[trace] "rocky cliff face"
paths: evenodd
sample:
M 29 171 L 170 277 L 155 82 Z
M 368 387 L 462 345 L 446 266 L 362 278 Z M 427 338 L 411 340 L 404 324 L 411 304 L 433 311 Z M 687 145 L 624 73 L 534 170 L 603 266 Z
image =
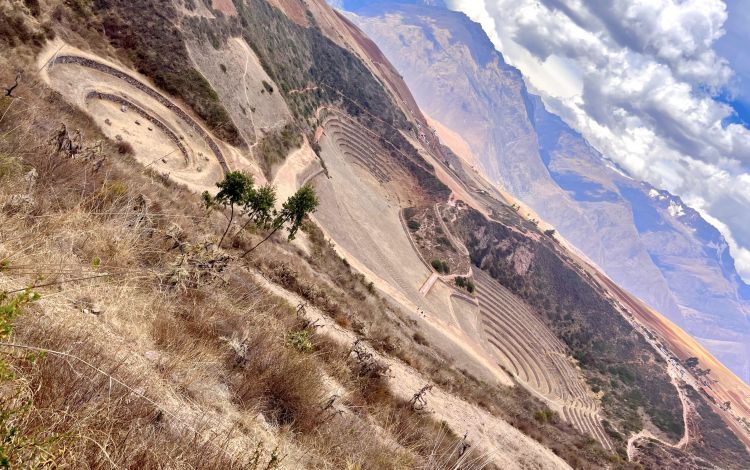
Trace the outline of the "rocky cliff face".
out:
M 525 202 L 618 282 L 689 331 L 745 381 L 750 380 L 750 336 L 748 287 L 739 279 L 725 241 L 717 231 L 677 197 L 630 178 L 588 144 L 583 137 L 545 109 L 541 99 L 528 93 L 519 71 L 504 62 L 480 27 L 462 14 L 409 2 L 357 2 L 344 4 L 352 13 L 351 18 L 376 42 L 403 75 L 422 109 L 438 122 L 463 136 L 488 176 Z

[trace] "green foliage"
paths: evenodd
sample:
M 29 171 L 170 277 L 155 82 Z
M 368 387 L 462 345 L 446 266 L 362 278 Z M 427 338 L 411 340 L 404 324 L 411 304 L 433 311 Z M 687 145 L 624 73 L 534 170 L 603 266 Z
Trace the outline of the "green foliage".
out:
M 270 94 L 273 93 L 274 89 L 266 80 L 262 80 L 262 84 L 265 91 L 266 91 Z
M 691 369 L 697 367 L 699 363 L 699 359 L 696 357 L 688 357 L 684 362 L 684 364 L 686 368 Z
M 67 436 L 54 433 L 28 434 L 23 427 L 24 422 L 30 414 L 32 405 L 31 400 L 22 400 L 16 396 L 14 400 L 6 400 L 0 406 L 0 468 L 6 469 L 23 468 L 33 469 L 42 468 L 55 468 L 55 457 L 64 452 L 64 447 L 61 443 Z
M 415 220 L 408 220 L 407 222 L 407 226 L 411 231 L 415 232 L 420 229 L 421 225 L 420 223 Z
M 288 231 L 289 231 L 288 240 L 293 240 L 303 221 L 305 216 L 315 211 L 319 205 L 319 201 L 315 192 L 311 185 L 307 184 L 302 187 L 284 203 L 279 215 L 280 219 L 289 224 Z
M 431 262 L 431 266 L 439 273 L 445 274 L 449 274 L 450 270 L 450 269 L 446 261 L 440 260 L 432 260 Z
M 243 206 L 249 201 L 254 192 L 253 186 L 254 182 L 251 176 L 239 171 L 226 173 L 224 180 L 216 184 L 219 190 L 216 196 L 212 196 L 207 192 L 202 193 L 202 203 L 208 210 L 217 206 L 230 207 L 230 214 L 226 228 L 221 238 L 218 243 L 219 248 L 230 228 L 235 215 L 235 206 Z
M 241 205 L 246 201 L 253 187 L 254 182 L 252 176 L 246 174 L 242 172 L 234 171 L 226 174 L 224 180 L 216 184 L 220 190 L 214 198 L 215 202 L 226 207 L 234 205 Z
M 274 209 L 277 199 L 275 186 L 268 184 L 250 192 L 244 206 L 244 214 L 249 219 L 246 225 L 252 223 L 259 228 L 268 228 L 271 226 L 274 214 Z
M 0 292 L 0 340 L 5 340 L 10 334 L 12 330 L 12 323 L 18 315 L 22 313 L 23 307 L 40 299 L 40 295 L 28 288 L 22 292 L 14 295 L 4 292 Z
M 441 264 L 441 272 L 445 274 L 449 274 L 450 273 L 450 269 L 449 266 L 446 261 L 442 261 Z
M 537 422 L 542 423 L 550 423 L 557 422 L 559 418 L 558 413 L 548 408 L 543 409 L 545 410 L 538 411 L 534 413 L 534 418 Z
M 47 436 L 27 435 L 21 426 L 30 412 L 31 400 L 27 399 L 22 399 L 18 396 L 8 396 L 8 392 L 14 388 L 12 384 L 4 390 L 4 397 L 0 405 L 0 468 L 39 468 L 48 466 L 52 463 L 50 458 L 54 444 L 61 437 L 54 434 Z M 28 288 L 21 292 L 13 294 L 5 292 L 0 292 L 0 341 L 6 340 L 11 334 L 14 320 L 23 313 L 24 308 L 40 298 L 39 294 Z M 6 363 L 0 359 L 0 382 L 6 382 L 14 379 L 14 374 Z M 37 353 L 28 358 L 32 361 L 39 357 Z
M 474 282 L 469 278 L 458 276 L 454 281 L 457 286 L 461 288 L 465 288 L 469 293 L 474 293 L 476 289 Z
M 309 330 L 297 330 L 289 333 L 287 337 L 287 345 L 301 352 L 309 352 L 313 350 L 313 344 L 310 338 Z
M 281 211 L 273 211 L 273 218 L 268 222 L 266 227 L 271 229 L 270 233 L 262 240 L 258 243 L 244 252 L 240 257 L 243 257 L 250 253 L 267 240 L 276 232 L 286 225 L 288 232 L 287 240 L 290 241 L 294 239 L 306 216 L 316 210 L 319 204 L 317 196 L 314 189 L 311 185 L 306 184 L 282 204 Z M 275 191 L 273 196 L 275 200 Z
M 230 214 L 227 226 L 218 244 L 220 247 L 234 219 L 236 206 L 242 206 L 242 214 L 248 218 L 247 222 L 241 227 L 240 232 L 252 224 L 257 228 L 271 230 L 269 234 L 260 242 L 243 253 L 242 258 L 256 248 L 282 227 L 287 226 L 289 242 L 294 238 L 306 216 L 315 211 L 319 203 L 314 190 L 309 184 L 304 186 L 282 204 L 281 210 L 277 211 L 274 207 L 276 203 L 276 188 L 270 185 L 254 188 L 252 177 L 241 172 L 228 172 L 223 180 L 217 184 L 219 191 L 216 196 L 212 196 L 207 192 L 202 193 L 202 204 L 208 209 L 220 206 L 230 208 Z

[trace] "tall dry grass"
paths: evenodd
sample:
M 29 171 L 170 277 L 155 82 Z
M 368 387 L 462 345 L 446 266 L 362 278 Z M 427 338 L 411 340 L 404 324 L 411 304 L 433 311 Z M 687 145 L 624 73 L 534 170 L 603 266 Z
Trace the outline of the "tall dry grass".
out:
M 0 287 L 6 291 L 33 285 L 43 298 L 15 322 L 13 335 L 0 349 L 16 376 L 1 385 L 3 411 L 32 451 L 11 449 L 15 462 L 78 468 L 300 468 L 435 468 L 438 459 L 451 467 L 460 459 L 451 453 L 445 429 L 394 399 L 380 381 L 362 378 L 355 363 L 344 353 L 330 354 L 312 328 L 313 350 L 299 350 L 288 342 L 290 334 L 309 328 L 286 302 L 259 289 L 247 266 L 228 260 L 215 272 L 196 272 L 202 264 L 189 262 L 193 258 L 225 256 L 209 246 L 221 224 L 221 214 L 207 214 L 200 208 L 198 196 L 168 181 L 155 179 L 130 157 L 119 153 L 116 145 L 104 139 L 89 119 L 39 83 L 24 91 L 22 101 L 2 101 L 0 113 Z M 60 151 L 55 139 L 63 124 L 70 136 L 80 129 L 81 147 L 78 152 Z M 359 280 L 347 277 L 346 283 L 359 283 L 357 300 L 373 303 L 372 318 L 377 314 L 377 300 Z M 343 389 L 346 396 L 332 408 L 325 407 L 332 395 Z M 337 290 L 331 305 L 346 298 L 345 291 Z M 266 251 L 266 257 L 279 252 L 277 247 Z M 324 271 L 328 262 L 316 266 Z

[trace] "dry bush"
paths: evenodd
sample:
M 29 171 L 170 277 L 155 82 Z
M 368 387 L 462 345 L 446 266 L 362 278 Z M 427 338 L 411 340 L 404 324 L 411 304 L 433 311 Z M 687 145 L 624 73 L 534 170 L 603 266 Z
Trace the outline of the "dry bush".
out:
M 129 143 L 125 141 L 119 141 L 117 144 L 117 150 L 119 154 L 124 155 L 133 155 L 135 152 L 133 146 Z

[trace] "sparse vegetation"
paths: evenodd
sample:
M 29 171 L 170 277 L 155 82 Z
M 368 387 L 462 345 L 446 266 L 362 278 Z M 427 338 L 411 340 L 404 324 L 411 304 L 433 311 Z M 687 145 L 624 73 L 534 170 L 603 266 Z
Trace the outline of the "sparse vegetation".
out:
M 265 134 L 261 139 L 257 148 L 256 154 L 260 156 L 263 168 L 266 174 L 269 176 L 274 166 L 284 161 L 289 153 L 293 150 L 298 148 L 302 145 L 303 139 L 301 134 L 294 124 L 288 123 L 280 129 L 271 131 Z
M 476 287 L 472 279 L 464 277 L 459 276 L 455 278 L 455 284 L 460 288 L 466 289 L 470 294 L 474 294 Z
M 249 204 L 254 190 L 252 177 L 241 172 L 236 171 L 226 174 L 224 180 L 218 183 L 219 192 L 213 198 L 207 191 L 202 194 L 203 205 L 209 210 L 215 206 L 230 207 L 230 213 L 226 227 L 218 243 L 219 248 L 230 229 L 235 216 L 235 207 L 238 206 Z
M 680 400 L 665 371 L 651 364 L 664 362 L 646 342 L 599 292 L 558 253 L 551 241 L 536 243 L 498 223 L 486 224 L 480 215 L 470 211 L 457 224 L 462 230 L 474 263 L 483 267 L 495 279 L 525 300 L 544 316 L 547 324 L 568 346 L 586 374 L 587 380 L 596 382 L 603 393 L 602 402 L 614 436 L 623 453 L 625 436 L 640 430 L 642 426 L 639 410 L 644 410 L 655 425 L 673 439 L 678 440 L 684 431 Z M 520 249 L 526 250 L 534 256 L 528 273 L 519 273 L 513 264 L 511 254 Z M 475 236 L 477 224 L 481 224 L 488 231 L 481 240 Z
M 138 71 L 151 78 L 158 87 L 167 92 L 184 100 L 208 125 L 214 134 L 233 145 L 244 145 L 239 132 L 220 100 L 218 95 L 203 75 L 198 72 L 193 66 L 177 23 L 178 14 L 171 3 L 157 5 L 147 0 L 97 0 L 98 15 L 84 15 L 89 20 L 101 18 L 101 25 L 106 33 L 106 37 L 113 46 L 127 53 L 127 58 L 134 64 Z
M 132 155 L 135 153 L 133 148 L 131 144 L 125 141 L 119 141 L 117 144 L 117 150 L 119 154 L 124 155 Z
M 450 273 L 450 269 L 448 265 L 445 261 L 441 260 L 432 260 L 431 265 L 436 272 L 443 274 L 448 274 Z

